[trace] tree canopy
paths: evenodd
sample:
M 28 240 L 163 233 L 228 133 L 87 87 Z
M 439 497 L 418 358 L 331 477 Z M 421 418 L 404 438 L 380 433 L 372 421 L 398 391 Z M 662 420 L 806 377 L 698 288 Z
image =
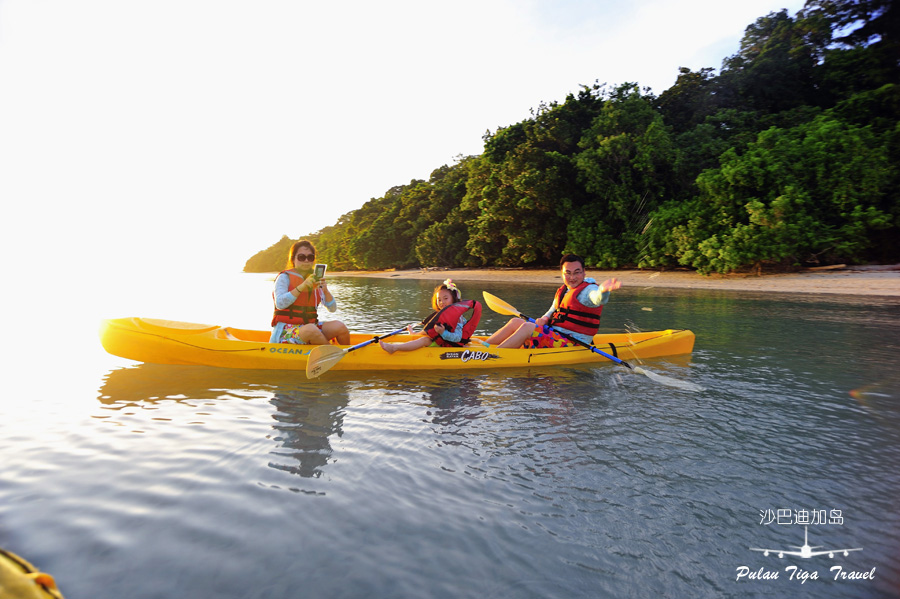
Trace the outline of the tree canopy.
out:
M 900 116 L 900 42 L 897 7 L 889 0 L 810 0 L 793 18 L 784 10 L 761 17 L 747 27 L 738 52 L 724 59 L 720 68 L 680 69 L 675 84 L 657 96 L 635 83 L 586 85 L 561 102 L 541 103 L 528 119 L 483 135 L 484 152 L 435 169 L 429 178 L 395 186 L 321 231 L 303 236 L 315 242 L 321 259 L 337 270 L 427 267 L 518 266 L 555 266 L 562 252 L 580 253 L 590 267 L 691 268 L 707 274 L 753 268 L 900 260 Z M 286 237 L 247 261 L 246 271 L 281 270 L 291 239 Z

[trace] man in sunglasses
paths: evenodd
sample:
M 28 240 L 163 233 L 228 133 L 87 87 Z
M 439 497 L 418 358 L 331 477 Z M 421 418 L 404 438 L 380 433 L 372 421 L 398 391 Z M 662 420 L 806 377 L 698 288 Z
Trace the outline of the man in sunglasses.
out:
M 315 257 L 316 253 L 313 244 L 307 240 L 301 240 L 292 245 L 286 270 L 281 272 L 276 279 L 273 295 L 275 306 L 272 323 L 273 329 L 269 343 L 285 343 L 323 345 L 334 339 L 341 345 L 348 345 L 350 338 L 348 328 L 340 321 L 319 321 L 317 308 L 321 303 L 330 312 L 335 312 L 337 307 L 336 302 L 323 279 L 317 279 L 314 272 Z

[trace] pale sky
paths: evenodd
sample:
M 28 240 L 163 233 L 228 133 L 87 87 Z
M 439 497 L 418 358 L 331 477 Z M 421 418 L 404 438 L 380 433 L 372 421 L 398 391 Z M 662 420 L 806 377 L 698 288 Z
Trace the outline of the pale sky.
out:
M 659 94 L 673 84 L 680 68 L 720 67 L 723 58 L 736 52 L 744 29 L 759 17 L 786 7 L 793 16 L 804 4 L 797 0 L 644 0 L 628 4 L 617 0 L 463 0 L 436 2 L 403 0 L 324 2 L 279 0 L 0 0 L 0 193 L 4 207 L 2 245 L 6 259 L 36 267 L 57 264 L 64 254 L 84 272 L 113 273 L 126 266 L 162 271 L 181 268 L 239 271 L 251 255 L 287 234 L 293 238 L 323 228 L 393 186 L 424 178 L 457 156 L 481 153 L 483 133 L 524 120 L 542 102 L 560 101 L 583 84 L 637 82 Z

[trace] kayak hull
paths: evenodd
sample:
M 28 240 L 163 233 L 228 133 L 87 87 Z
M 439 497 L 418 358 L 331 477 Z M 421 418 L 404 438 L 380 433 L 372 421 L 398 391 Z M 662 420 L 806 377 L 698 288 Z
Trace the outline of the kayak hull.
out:
M 288 370 L 305 371 L 308 355 L 314 346 L 269 343 L 270 332 L 174 321 L 133 317 L 104 320 L 99 334 L 103 347 L 110 354 L 144 363 L 212 366 L 226 368 Z M 387 353 L 374 343 L 348 353 L 330 369 L 335 371 L 491 369 L 517 367 L 566 365 L 610 361 L 606 358 L 582 347 L 539 349 L 509 349 L 489 348 L 473 342 L 471 346 L 462 348 L 428 347 L 409 352 Z M 695 336 L 691 331 L 670 329 L 662 331 L 597 335 L 594 339 L 595 347 L 626 362 L 692 353 Z M 373 334 L 351 334 L 351 346 L 373 339 Z M 407 335 L 395 335 L 385 342 L 402 342 L 413 338 Z

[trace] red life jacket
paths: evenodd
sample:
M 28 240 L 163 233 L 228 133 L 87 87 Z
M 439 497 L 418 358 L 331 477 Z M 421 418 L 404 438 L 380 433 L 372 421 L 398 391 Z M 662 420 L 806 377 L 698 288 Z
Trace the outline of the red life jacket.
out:
M 276 323 L 281 322 L 288 324 L 297 324 L 318 323 L 318 318 L 316 309 L 321 299 L 321 291 L 317 288 L 310 290 L 301 291 L 299 296 L 295 299 L 294 303 L 282 310 L 275 308 L 271 326 L 275 326 Z M 293 270 L 286 270 L 281 273 L 289 275 L 289 289 L 293 289 L 305 279 Z
M 433 313 L 424 320 L 425 333 L 440 346 L 449 347 L 462 347 L 468 343 L 480 320 L 482 309 L 481 303 L 475 300 L 462 300 Z M 462 333 L 462 340 L 458 343 L 450 342 L 444 339 L 434 328 L 437 324 L 443 325 L 447 330 L 454 331 L 461 317 L 471 309 L 472 315 L 463 326 Z
M 554 326 L 558 325 L 570 331 L 593 336 L 598 333 L 601 314 L 603 307 L 586 306 L 580 303 L 577 298 L 581 291 L 592 283 L 584 281 L 578 286 L 570 291 L 564 284 L 556 291 L 555 301 L 557 308 L 551 317 L 549 325 Z

